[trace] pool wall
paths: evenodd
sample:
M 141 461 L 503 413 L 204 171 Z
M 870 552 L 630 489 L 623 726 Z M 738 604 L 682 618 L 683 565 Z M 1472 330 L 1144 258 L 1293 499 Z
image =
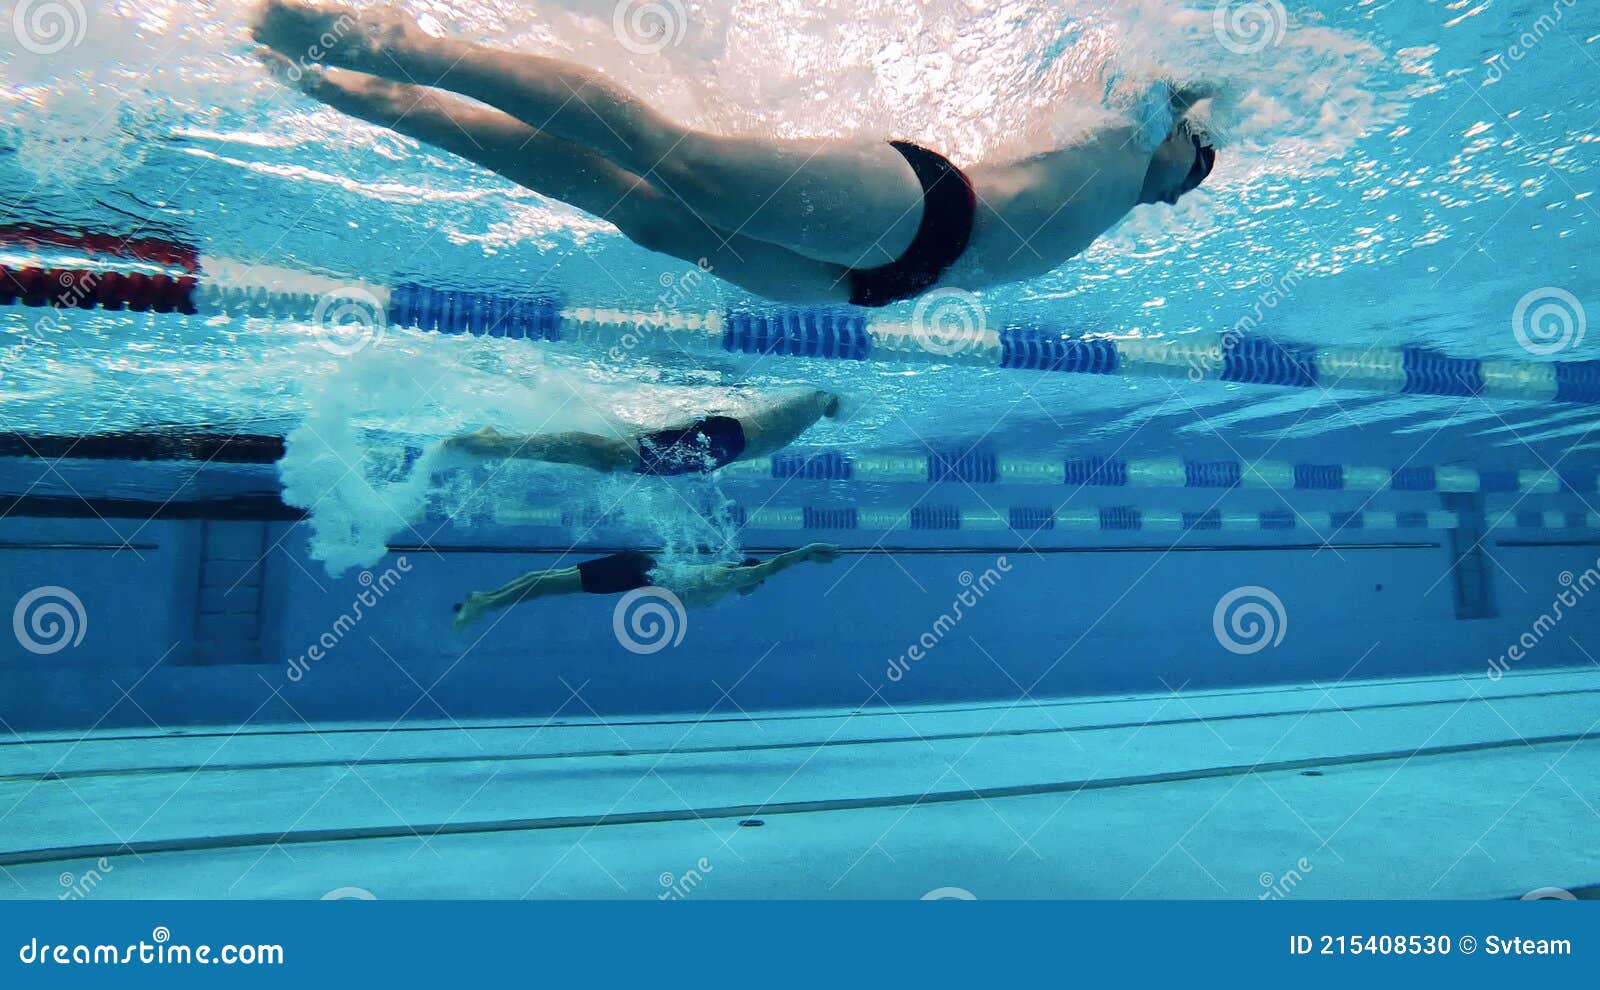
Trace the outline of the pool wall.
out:
M 689 613 L 681 642 L 648 655 L 628 651 L 613 630 L 615 599 L 578 598 L 525 604 L 460 635 L 450 630 L 451 603 L 532 569 L 569 565 L 579 558 L 495 548 L 395 553 L 369 570 L 331 579 L 306 553 L 305 531 L 297 524 L 160 521 L 115 533 L 101 520 L 0 520 L 0 603 L 12 609 L 38 587 L 60 586 L 81 601 L 81 628 L 54 652 L 30 652 L 14 629 L 0 639 L 0 716 L 12 731 L 226 723 L 611 715 L 879 705 L 1193 689 L 1447 673 L 1486 679 L 1493 663 L 1513 669 L 1590 665 L 1600 606 L 1578 594 L 1597 553 L 1593 544 L 1491 546 L 1489 619 L 1459 620 L 1448 533 L 1386 548 L 1288 549 L 1243 541 L 1198 552 L 1169 552 L 1164 543 L 1082 546 L 1037 553 L 984 551 L 868 554 L 783 574 L 758 595 Z M 1227 649 L 1213 627 L 1218 603 L 1238 588 L 1266 588 L 1282 605 L 1266 645 L 1251 654 L 1246 639 Z M 557 532 L 520 531 L 515 546 L 565 546 Z M 265 547 L 265 562 L 253 574 L 248 559 L 229 571 L 228 554 L 252 559 Z M 1578 603 L 1551 617 L 1556 594 L 1564 591 Z

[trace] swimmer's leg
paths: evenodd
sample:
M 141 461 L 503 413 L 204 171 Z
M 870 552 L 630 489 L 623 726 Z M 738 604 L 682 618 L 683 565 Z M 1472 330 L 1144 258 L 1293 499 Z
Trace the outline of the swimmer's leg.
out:
M 640 178 L 570 143 L 550 137 L 501 112 L 437 90 L 387 82 L 369 75 L 336 69 L 299 69 L 279 56 L 268 63 L 311 96 L 347 114 L 390 129 L 483 166 L 520 185 L 614 223 L 625 236 L 646 249 L 670 255 L 764 297 L 780 301 L 818 303 L 848 301 L 849 289 L 843 268 L 822 263 L 777 246 L 710 227 L 683 206 Z
M 469 595 L 466 601 L 456 605 L 452 627 L 458 632 L 490 612 L 538 598 L 582 593 L 581 575 L 576 567 L 561 569 L 533 572 L 516 579 L 498 589 L 488 592 L 475 592 Z
M 606 473 L 637 469 L 642 463 L 636 444 L 627 441 L 581 432 L 569 432 L 545 435 L 521 436 L 507 435 L 488 427 L 447 440 L 444 445 L 446 449 L 480 456 L 532 460 L 550 463 L 575 465 Z
M 494 106 L 542 132 L 580 146 L 647 180 L 714 227 L 782 246 L 819 261 L 851 268 L 870 268 L 896 260 L 910 247 L 922 220 L 922 189 L 908 162 L 886 142 L 790 141 L 705 134 L 679 126 L 600 74 L 575 63 L 430 36 L 403 19 L 291 0 L 267 0 L 254 28 L 256 39 L 293 59 L 308 59 L 389 79 L 444 88 Z

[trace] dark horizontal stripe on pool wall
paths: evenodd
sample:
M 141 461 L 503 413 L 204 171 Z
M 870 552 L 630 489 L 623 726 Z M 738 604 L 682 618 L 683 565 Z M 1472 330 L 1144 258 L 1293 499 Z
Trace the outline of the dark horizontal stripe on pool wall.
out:
M 1328 767 L 1355 766 L 1544 745 L 1578 744 L 1600 739 L 1596 733 L 1578 733 L 1528 738 L 1522 737 L 1388 751 L 1212 767 L 1139 775 L 1082 779 L 916 793 L 792 802 L 682 808 L 668 811 L 646 811 L 535 818 L 346 827 L 265 833 L 234 834 L 0 851 L 0 867 L 127 855 L 143 856 L 165 853 L 190 853 L 265 846 L 429 837 L 640 825 L 878 809 L 996 800 L 1177 783 Z
M 286 505 L 277 495 L 248 495 L 193 501 L 161 501 L 136 499 L 64 496 L 0 495 L 0 517 L 76 519 L 90 518 L 153 520 L 299 521 L 307 517 L 304 510 Z
M 993 726 L 969 731 L 914 731 L 900 735 L 843 737 L 831 732 L 827 737 L 744 744 L 624 748 L 614 746 L 603 749 L 499 753 L 484 749 L 448 755 L 301 759 L 251 763 L 212 762 L 161 766 L 97 767 L 14 774 L 0 772 L 0 781 L 52 782 L 94 778 L 171 774 L 193 775 L 254 771 L 390 766 L 434 766 L 479 763 L 510 763 L 589 759 L 646 759 L 672 755 L 769 752 L 803 749 L 894 746 L 915 743 L 1027 738 L 1053 735 L 1235 722 L 1256 719 L 1290 718 L 1450 706 L 1600 694 L 1600 689 L 1572 689 L 1470 698 L 1452 697 L 1346 705 L 1310 711 L 1302 707 L 1161 718 L 1147 717 L 1117 722 L 1058 723 L 1021 729 L 997 729 Z M 962 709 L 931 712 L 913 709 L 895 709 L 894 713 L 873 711 L 870 715 L 900 719 L 913 715 L 947 715 Z M 206 739 L 218 734 L 117 737 L 123 739 Z M 326 736 L 329 731 L 310 727 L 283 735 Z M 1004 703 L 965 711 L 1010 711 L 1015 705 Z M 473 726 L 452 726 L 428 731 L 470 732 Z M 549 728 L 551 723 L 534 723 L 521 728 Z M 744 722 L 780 721 L 753 717 Z M 856 712 L 848 718 L 858 719 L 869 713 Z M 505 725 L 491 728 L 513 730 L 519 726 Z M 26 745 L 40 745 L 38 741 L 21 740 Z M 380 730 L 366 730 L 373 734 L 389 734 Z
M 49 459 L 124 460 L 151 461 L 187 460 L 232 464 L 270 464 L 282 459 L 286 443 L 281 436 L 193 432 L 178 433 L 158 432 L 121 432 L 90 434 L 32 434 L 0 431 L 0 457 L 20 457 Z

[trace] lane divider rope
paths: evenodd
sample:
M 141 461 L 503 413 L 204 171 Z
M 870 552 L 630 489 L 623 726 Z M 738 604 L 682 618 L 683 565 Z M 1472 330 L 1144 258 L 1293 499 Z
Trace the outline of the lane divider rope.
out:
M 745 529 L 800 531 L 1010 531 L 1026 533 L 1045 531 L 1086 532 L 1256 532 L 1279 531 L 1325 532 L 1450 531 L 1462 526 L 1458 513 L 1446 510 L 1387 511 L 1293 511 L 1287 508 L 1252 511 L 1194 511 L 1126 506 L 1075 509 L 1033 505 L 978 509 L 947 506 L 880 507 L 832 505 L 729 507 L 731 522 Z M 1488 529 L 1581 530 L 1600 529 L 1600 512 L 1518 509 L 1487 513 Z M 499 507 L 493 512 L 497 524 L 569 528 L 592 526 L 604 520 L 603 514 L 553 507 Z
M 102 267 L 0 266 L 0 305 L 72 307 L 318 322 L 327 315 L 330 300 L 367 305 L 373 325 L 392 325 L 432 332 L 577 345 L 620 361 L 636 351 L 758 355 L 843 361 L 954 364 L 1017 370 L 1145 378 L 1184 378 L 1296 388 L 1325 388 L 1456 397 L 1480 396 L 1557 403 L 1600 404 L 1600 361 L 1526 362 L 1454 357 L 1421 346 L 1363 350 L 1281 342 L 1265 338 L 1184 337 L 1171 339 L 1090 338 L 1054 325 L 987 327 L 980 310 L 953 336 L 852 307 L 774 308 L 759 311 L 655 312 L 578 305 L 543 296 L 522 297 L 401 283 L 392 287 L 198 256 L 193 263 L 174 248 L 167 259 L 178 274 L 115 271 Z M 162 252 L 146 247 L 138 259 L 163 258 Z

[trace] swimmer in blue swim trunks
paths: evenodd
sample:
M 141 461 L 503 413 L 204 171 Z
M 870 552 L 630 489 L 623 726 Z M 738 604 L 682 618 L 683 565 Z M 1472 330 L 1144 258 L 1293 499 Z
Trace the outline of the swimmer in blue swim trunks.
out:
M 670 476 L 709 473 L 738 460 L 764 458 L 786 447 L 820 419 L 839 415 L 840 399 L 820 390 L 789 396 L 738 418 L 725 415 L 707 415 L 687 422 L 625 436 L 609 437 L 580 432 L 515 437 L 487 428 L 446 441 L 445 448 L 479 456 L 523 459 L 580 466 L 603 472 L 629 472 L 657 476 Z
M 777 301 L 881 307 L 942 287 L 972 290 L 1044 275 L 1078 254 L 1140 204 L 1172 203 L 1207 180 L 1217 155 L 1185 117 L 1206 93 L 1160 86 L 1154 112 L 1017 161 L 984 162 L 962 170 L 937 152 L 903 141 L 792 140 L 714 135 L 680 126 L 594 70 L 573 63 L 429 35 L 401 15 L 290 0 L 265 0 L 254 24 L 254 37 L 269 49 L 264 56 L 287 80 L 336 109 L 470 160 L 525 187 L 603 218 L 641 246 L 703 267 L 751 292 Z
M 737 564 L 688 565 L 659 571 L 657 556 L 643 551 L 626 551 L 587 561 L 572 567 L 532 572 L 493 591 L 471 594 L 465 602 L 455 606 L 454 629 L 461 630 L 489 612 L 539 598 L 577 594 L 612 595 L 650 587 L 662 587 L 671 592 L 688 608 L 707 606 L 732 593 L 749 596 L 761 587 L 768 579 L 788 569 L 807 562 L 830 563 L 841 555 L 838 546 L 817 543 L 761 561 L 749 557 Z

